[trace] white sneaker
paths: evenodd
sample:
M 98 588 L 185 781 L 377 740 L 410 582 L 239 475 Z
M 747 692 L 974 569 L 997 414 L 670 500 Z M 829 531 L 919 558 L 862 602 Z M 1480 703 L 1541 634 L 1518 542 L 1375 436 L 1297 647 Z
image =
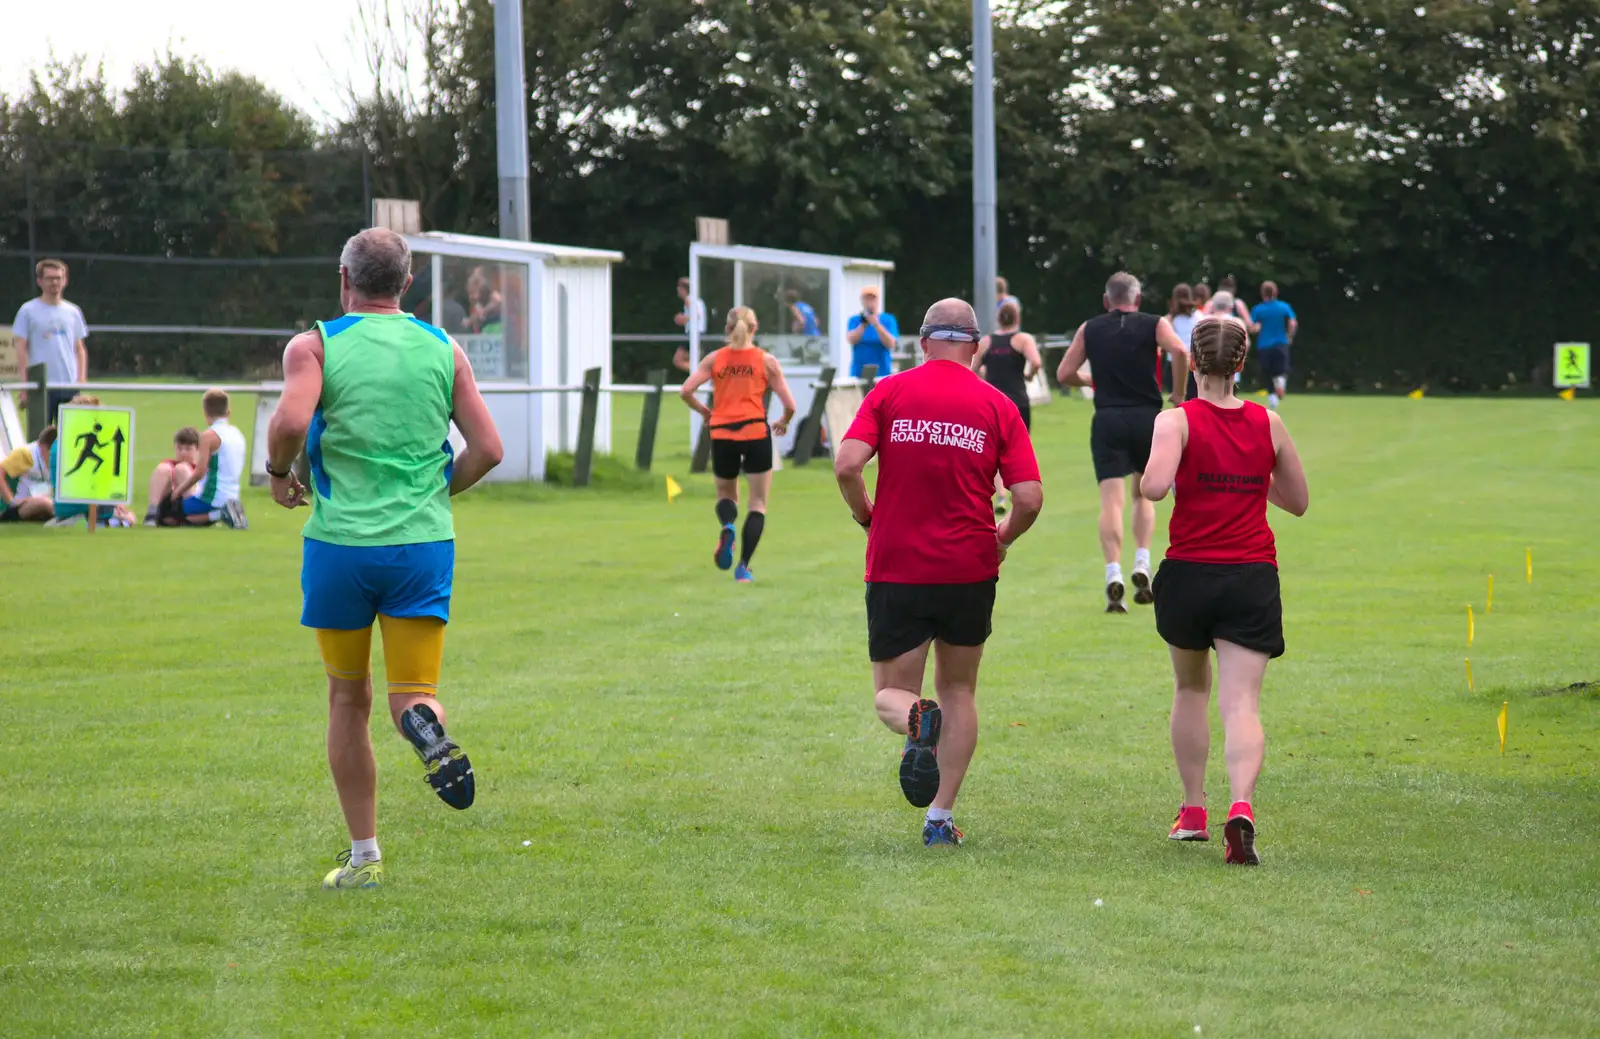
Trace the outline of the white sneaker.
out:
M 1279 396 L 1275 393 L 1269 393 L 1267 400 L 1268 400 L 1268 406 L 1270 410 L 1277 410 L 1280 400 Z
M 1106 584 L 1106 598 L 1107 602 L 1105 612 L 1125 614 L 1128 612 L 1124 599 L 1125 588 L 1122 580 L 1112 580 Z
M 71 517 L 59 517 L 53 518 L 44 522 L 43 526 L 47 528 L 62 528 L 74 526 L 77 524 L 80 517 L 75 516 Z
M 1151 586 L 1151 577 L 1148 569 L 1135 568 L 1131 575 L 1131 582 L 1135 588 L 1133 600 L 1136 604 L 1147 605 L 1152 604 L 1154 600 L 1153 592 Z

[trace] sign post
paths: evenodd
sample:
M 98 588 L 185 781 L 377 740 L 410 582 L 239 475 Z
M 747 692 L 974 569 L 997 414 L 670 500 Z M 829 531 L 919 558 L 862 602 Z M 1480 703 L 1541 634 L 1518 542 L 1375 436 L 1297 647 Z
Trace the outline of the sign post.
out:
M 1590 343 L 1556 343 L 1554 349 L 1554 386 L 1559 389 L 1582 388 L 1587 390 L 1590 386 L 1591 356 Z
M 128 504 L 132 500 L 133 480 L 132 453 L 134 441 L 134 410 L 127 408 L 73 405 L 60 406 L 57 423 L 58 430 L 55 499 L 59 503 L 112 506 Z

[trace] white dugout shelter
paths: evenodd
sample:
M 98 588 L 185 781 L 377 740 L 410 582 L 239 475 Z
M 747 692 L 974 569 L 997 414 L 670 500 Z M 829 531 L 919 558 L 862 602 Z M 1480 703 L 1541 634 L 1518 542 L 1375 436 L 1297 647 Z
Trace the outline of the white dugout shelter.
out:
M 532 387 L 570 387 L 580 383 L 585 369 L 602 368 L 601 385 L 611 384 L 612 265 L 624 260 L 620 252 L 441 232 L 405 235 L 413 254 L 414 285 L 402 304 L 422 319 L 445 328 L 465 349 L 504 443 L 505 459 L 487 479 L 501 481 L 543 480 L 547 452 L 574 450 L 578 435 L 580 396 L 575 393 L 532 392 Z M 595 451 L 611 451 L 610 394 L 601 393 L 595 433 Z
M 859 295 L 868 285 L 877 289 L 886 309 L 892 312 L 884 293 L 884 275 L 893 269 L 893 262 L 746 246 L 693 243 L 689 249 L 691 297 L 703 301 L 708 316 L 703 334 L 694 321 L 689 324 L 690 353 L 694 363 L 722 345 L 727 312 L 738 305 L 753 308 L 759 325 L 756 342 L 780 361 L 802 417 L 807 413 L 814 395 L 812 385 L 824 367 L 834 367 L 837 380 L 848 379 L 852 349 L 845 338 L 849 317 L 860 312 Z M 808 304 L 815 317 L 815 330 L 796 329 L 791 300 Z M 793 447 L 798 421 L 776 445 L 784 454 Z M 691 415 L 691 445 L 699 432 L 699 415 Z M 781 416 L 781 404 L 773 397 L 773 416 Z

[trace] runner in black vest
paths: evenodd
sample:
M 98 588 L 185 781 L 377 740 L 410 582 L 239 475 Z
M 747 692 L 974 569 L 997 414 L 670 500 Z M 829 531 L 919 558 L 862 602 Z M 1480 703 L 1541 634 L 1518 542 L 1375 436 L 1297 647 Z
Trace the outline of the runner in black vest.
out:
M 1081 325 L 1059 367 L 1057 380 L 1064 386 L 1085 384 L 1078 371 L 1088 359 L 1094 391 L 1095 414 L 1091 426 L 1091 451 L 1100 492 L 1099 532 L 1106 565 L 1106 613 L 1126 613 L 1120 557 L 1123 537 L 1124 484 L 1127 476 L 1141 477 L 1149 456 L 1155 419 L 1164 404 L 1157 374 L 1159 352 L 1170 356 L 1173 366 L 1174 403 L 1181 403 L 1188 372 L 1188 351 L 1167 318 L 1139 312 L 1140 284 L 1133 275 L 1120 271 L 1108 280 L 1103 301 L 1108 312 Z M 1132 579 L 1136 604 L 1152 603 L 1149 550 L 1155 523 L 1154 504 L 1139 495 L 1137 482 L 1132 489 L 1135 504 L 1132 524 L 1136 550 Z
M 1026 427 L 1031 431 L 1031 407 L 1026 384 L 1043 365 L 1034 336 L 1020 331 L 1020 306 L 1013 298 L 1001 302 L 998 310 L 996 331 L 991 335 L 983 337 L 974 364 L 986 381 L 1000 390 L 1016 405 Z M 997 479 L 995 505 L 996 516 L 1003 515 L 1010 507 L 1010 494 Z

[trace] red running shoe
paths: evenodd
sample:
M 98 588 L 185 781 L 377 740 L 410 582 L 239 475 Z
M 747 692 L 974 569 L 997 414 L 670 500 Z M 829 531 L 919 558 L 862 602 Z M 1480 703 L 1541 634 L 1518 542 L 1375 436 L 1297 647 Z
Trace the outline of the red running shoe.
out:
M 1230 808 L 1224 832 L 1226 846 L 1225 864 L 1259 865 L 1260 859 L 1254 847 L 1255 825 L 1251 805 L 1245 801 L 1235 801 Z
M 1207 812 L 1203 806 L 1182 805 L 1169 833 L 1169 839 L 1176 841 L 1209 841 L 1209 835 L 1207 828 Z

